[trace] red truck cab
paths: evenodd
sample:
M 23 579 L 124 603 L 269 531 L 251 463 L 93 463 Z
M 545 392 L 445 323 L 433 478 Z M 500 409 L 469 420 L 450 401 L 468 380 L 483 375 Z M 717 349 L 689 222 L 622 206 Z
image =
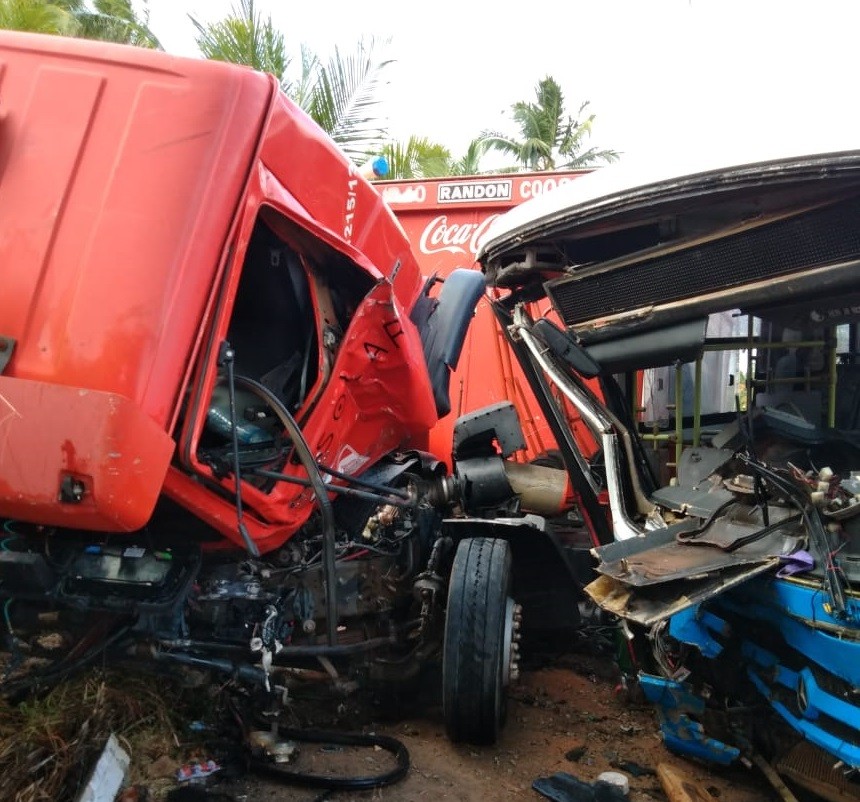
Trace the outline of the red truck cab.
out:
M 131 531 L 145 524 L 163 487 L 228 537 L 237 537 L 232 503 L 220 493 L 233 483 L 218 476 L 207 451 L 206 415 L 216 388 L 219 343 L 232 340 L 238 373 L 272 386 L 297 377 L 289 403 L 321 460 L 349 472 L 424 434 L 437 418 L 416 327 L 408 317 L 424 283 L 408 242 L 380 198 L 330 140 L 280 91 L 274 78 L 223 63 L 173 58 L 153 51 L 4 32 L 0 46 L 1 253 L 7 279 L 0 297 L 0 331 L 6 347 L 0 390 L 0 511 L 46 524 Z M 267 492 L 246 488 L 247 528 L 260 551 L 279 545 L 308 515 L 307 488 L 282 483 Z M 386 404 L 370 400 L 382 382 L 386 387 Z

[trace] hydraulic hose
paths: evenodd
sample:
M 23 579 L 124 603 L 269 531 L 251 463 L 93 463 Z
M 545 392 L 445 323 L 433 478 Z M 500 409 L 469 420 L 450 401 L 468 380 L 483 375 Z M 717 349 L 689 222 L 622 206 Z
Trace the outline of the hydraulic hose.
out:
M 275 394 L 259 382 L 244 376 L 236 375 L 235 380 L 237 386 L 245 386 L 267 401 L 288 433 L 299 460 L 305 469 L 318 502 L 322 519 L 323 551 L 323 573 L 325 585 L 327 636 L 328 646 L 335 646 L 337 639 L 337 601 L 335 575 L 335 522 L 333 509 L 326 485 L 322 477 L 318 466 L 298 424 L 287 408 Z
M 280 738 L 301 742 L 383 749 L 394 756 L 395 768 L 377 775 L 336 777 L 286 770 L 252 752 L 248 766 L 252 772 L 281 783 L 335 791 L 356 791 L 369 790 L 393 784 L 406 776 L 410 766 L 410 757 L 407 749 L 403 743 L 392 737 L 374 734 L 347 733 L 310 729 L 293 729 L 274 724 L 274 730 Z M 250 728 L 236 706 L 230 702 L 230 709 L 242 731 L 247 745 Z M 270 730 L 271 724 L 266 721 L 265 729 Z
M 356 791 L 369 790 L 393 784 L 406 776 L 410 767 L 410 757 L 406 746 L 398 740 L 389 736 L 364 734 L 342 733 L 328 731 L 292 729 L 277 727 L 278 735 L 284 739 L 304 742 L 373 748 L 377 747 L 388 752 L 394 756 L 396 765 L 393 769 L 378 775 L 342 777 L 336 777 L 283 770 L 276 764 L 257 757 L 251 757 L 250 768 L 253 772 L 279 782 L 315 788 L 324 788 L 336 791 L 347 790 Z

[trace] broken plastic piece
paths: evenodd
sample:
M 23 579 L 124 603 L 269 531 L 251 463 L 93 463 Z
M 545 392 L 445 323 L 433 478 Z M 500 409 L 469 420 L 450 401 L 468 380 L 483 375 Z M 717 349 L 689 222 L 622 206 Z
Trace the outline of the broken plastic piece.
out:
M 113 732 L 109 737 L 96 764 L 83 789 L 77 797 L 75 802 L 99 802 L 97 800 L 114 799 L 122 786 L 130 764 L 130 756 L 120 745 Z
M 704 712 L 704 700 L 690 692 L 684 685 L 676 681 L 640 673 L 639 678 L 640 687 L 647 699 L 655 705 L 661 725 L 661 732 L 666 747 L 677 754 L 692 757 L 722 765 L 728 765 L 735 761 L 740 753 L 738 749 L 706 735 L 701 724 L 687 714 L 700 715 Z

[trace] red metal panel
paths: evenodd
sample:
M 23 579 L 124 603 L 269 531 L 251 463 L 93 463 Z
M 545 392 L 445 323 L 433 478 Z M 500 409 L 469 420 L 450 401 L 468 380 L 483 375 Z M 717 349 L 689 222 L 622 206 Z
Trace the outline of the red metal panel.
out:
M 307 214 L 339 240 L 346 242 L 365 258 L 358 263 L 394 280 L 395 291 L 401 303 L 410 308 L 421 289 L 420 271 L 414 254 L 397 220 L 373 186 L 357 174 L 355 166 L 339 151 L 333 150 L 329 138 L 299 109 L 284 96 L 279 96 L 274 105 L 261 152 L 261 161 L 278 179 L 289 193 L 302 204 Z
M 374 184 L 397 215 L 412 244 L 423 274 L 445 276 L 458 267 L 479 269 L 475 259 L 482 237 L 496 218 L 519 203 L 541 195 L 574 180 L 589 171 L 565 171 L 501 175 L 441 178 L 418 181 L 382 181 Z M 449 458 L 454 422 L 459 415 L 505 400 L 513 402 L 521 418 L 528 449 L 520 458 L 531 458 L 556 447 L 552 434 L 517 362 L 512 356 L 486 298 L 479 304 L 465 342 L 459 365 L 451 380 L 452 412 L 438 423 L 430 433 L 429 448 L 434 453 Z M 572 418 L 572 424 L 585 454 L 593 453 L 596 445 L 584 427 Z M 533 310 L 534 315 L 551 313 L 547 301 L 543 308 Z
M 116 394 L 0 376 L 0 516 L 33 521 L 34 512 L 39 523 L 111 531 L 132 531 L 144 525 L 149 518 L 164 479 L 174 446 L 172 439 L 132 403 Z M 82 493 L 80 501 L 59 503 L 60 488 L 64 478 L 79 483 Z
M 273 87 L 272 79 L 228 65 L 179 59 L 138 49 L 3 32 L 0 36 L 0 63 L 4 66 L 2 97 L 7 116 L 3 124 L 3 169 L 0 187 L 0 264 L 11 266 L 0 297 L 0 332 L 19 341 L 7 374 L 116 393 L 131 399 L 164 427 L 170 423 L 231 222 L 248 173 Z

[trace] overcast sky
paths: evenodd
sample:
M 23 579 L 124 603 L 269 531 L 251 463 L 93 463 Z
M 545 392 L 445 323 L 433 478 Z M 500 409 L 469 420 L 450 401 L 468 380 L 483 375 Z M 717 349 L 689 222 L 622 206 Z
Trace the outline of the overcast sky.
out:
M 703 149 L 758 155 L 775 145 L 781 151 L 858 146 L 860 109 L 857 99 L 860 5 L 854 0 L 534 0 L 511 5 L 483 0 L 429 0 L 425 3 L 327 0 L 257 0 L 258 9 L 271 16 L 297 54 L 301 42 L 323 55 L 336 45 L 350 53 L 361 36 L 391 37 L 386 108 L 392 134 L 399 139 L 415 133 L 447 145 L 457 157 L 484 128 L 502 128 L 512 102 L 533 98 L 536 82 L 549 73 L 561 84 L 571 113 L 586 99 L 597 117 L 592 144 L 622 151 L 626 160 L 673 160 Z M 151 26 L 169 53 L 197 55 L 189 13 L 203 21 L 218 20 L 230 11 L 232 0 L 150 0 Z

